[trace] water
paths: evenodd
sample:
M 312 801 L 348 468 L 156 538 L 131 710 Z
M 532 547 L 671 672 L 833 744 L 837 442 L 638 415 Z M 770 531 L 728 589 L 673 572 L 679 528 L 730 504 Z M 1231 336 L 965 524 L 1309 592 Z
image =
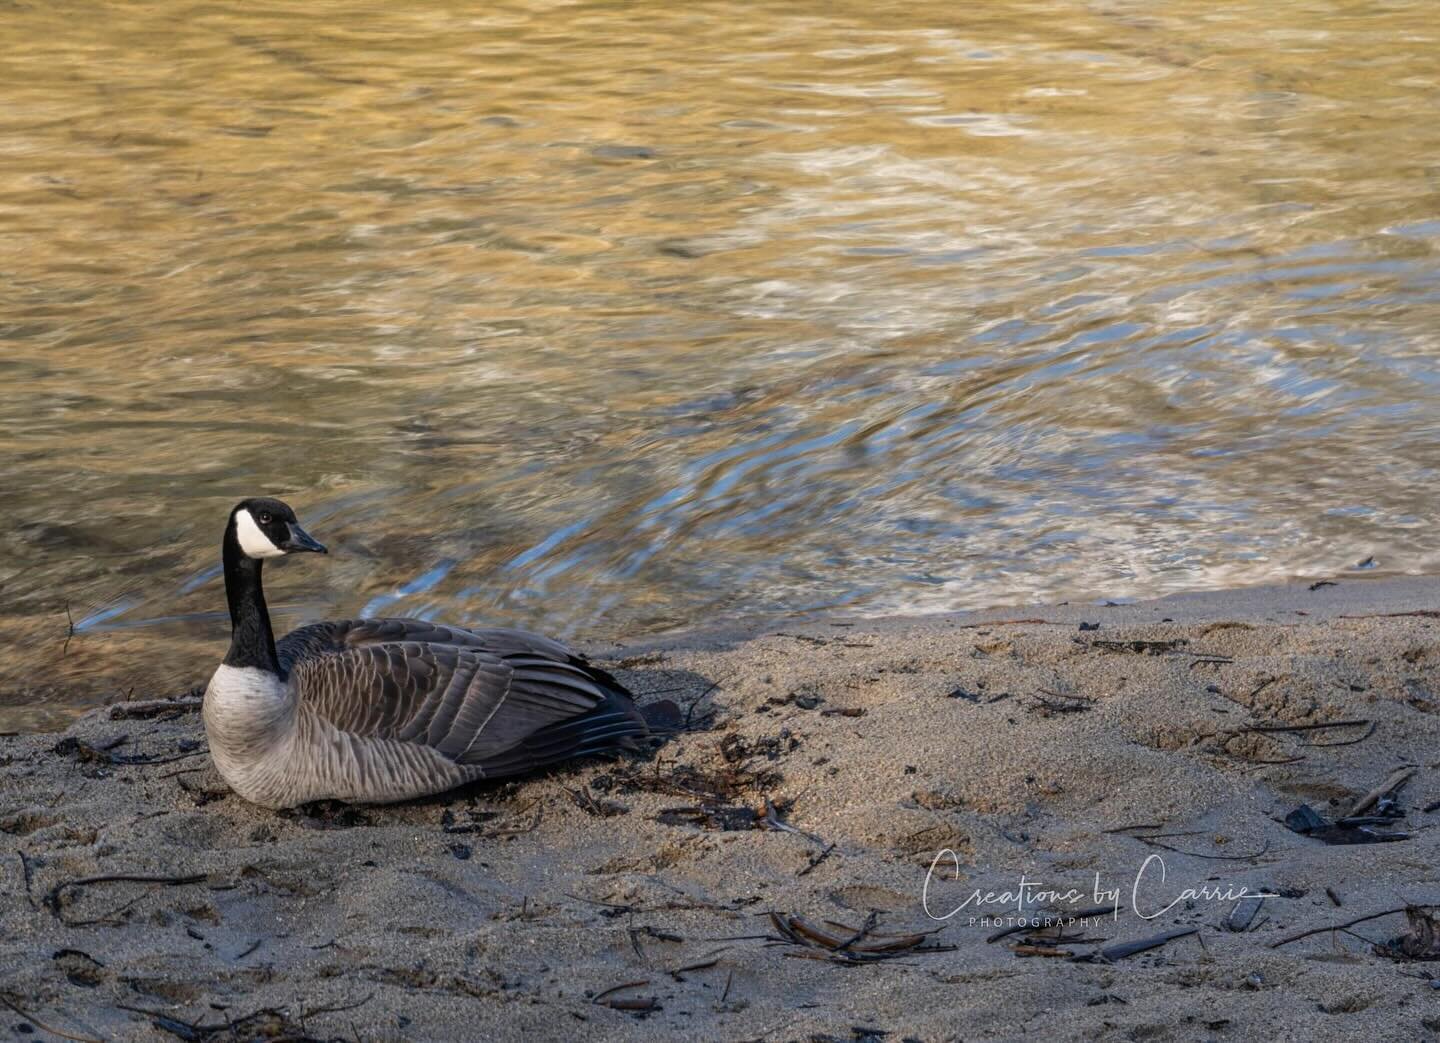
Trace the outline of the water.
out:
M 309 618 L 368 611 L 516 623 L 598 643 L 674 628 L 803 612 L 924 611 L 1064 598 L 1127 597 L 1332 573 L 1373 555 L 1379 574 L 1440 567 L 1434 490 L 1440 461 L 1440 36 L 1431 2 L 746 3 L 75 3 L 9 4 L 0 69 L 0 525 L 0 727 L 37 727 L 120 693 L 161 694 L 202 680 L 226 643 L 216 556 L 225 511 L 244 494 L 285 495 L 334 556 L 281 563 L 267 574 L 279 630 Z

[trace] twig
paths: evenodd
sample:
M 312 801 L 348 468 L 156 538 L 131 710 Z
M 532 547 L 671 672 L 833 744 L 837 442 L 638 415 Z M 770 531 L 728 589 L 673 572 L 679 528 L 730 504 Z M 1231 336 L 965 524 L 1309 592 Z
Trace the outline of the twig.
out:
M 117 1002 L 116 1008 L 147 1016 L 156 1027 L 187 1040 L 198 1040 L 228 1029 L 231 1039 L 236 1038 L 236 1028 L 259 1017 L 267 1015 L 286 1020 L 285 1011 L 274 1008 L 262 1008 L 233 1020 L 227 1014 L 225 1023 L 192 1023 L 176 1017 L 151 1010 Z M 288 1037 L 282 1036 L 271 1038 L 283 1039 Z
M 1011 951 L 1018 957 L 1037 957 L 1070 958 L 1074 956 L 1073 951 L 1064 949 L 1027 943 L 1019 943 L 1012 947 Z
M 827 859 L 836 848 L 836 844 L 833 842 L 822 851 L 812 857 L 806 866 L 797 873 L 797 877 L 802 877 L 807 875 L 811 872 Z
M 1038 618 L 1020 618 L 958 625 L 957 629 L 978 629 L 993 626 L 1026 625 L 1071 625 L 1067 623 L 1061 623 Z
M 684 973 L 713 968 L 720 962 L 720 957 L 731 948 L 726 946 L 709 954 L 698 961 L 667 971 L 676 980 L 683 980 L 678 977 Z
M 845 931 L 842 936 L 806 921 L 801 917 L 772 911 L 767 914 L 779 937 L 768 935 L 762 936 L 768 943 L 803 947 L 811 951 L 787 952 L 786 956 L 825 960 L 846 964 L 872 962 L 910 955 L 955 950 L 955 946 L 924 944 L 941 929 L 905 934 L 871 934 L 878 915 L 873 913 L 860 929 L 829 921 L 826 925 Z
M 852 935 L 837 947 L 837 951 L 847 950 L 870 934 L 878 924 L 879 915 L 877 910 L 872 910 L 860 928 L 854 931 Z
M 714 681 L 701 693 L 692 700 L 688 705 L 684 723 L 684 730 L 690 731 L 694 713 L 699 704 L 712 692 L 719 686 L 720 681 Z
M 1206 835 L 1208 831 L 1204 830 L 1192 830 L 1188 831 L 1179 831 L 1167 833 L 1149 833 L 1142 835 L 1136 835 L 1136 838 L 1150 839 L 1170 839 L 1179 837 L 1198 836 Z
M 34 897 L 32 888 L 33 882 L 33 871 L 25 851 L 21 850 L 18 854 L 22 867 L 23 876 L 27 897 L 32 908 L 38 908 Z
M 1328 925 L 1308 930 L 1292 935 L 1269 944 L 1269 948 L 1277 948 L 1308 937 L 1330 931 L 1348 928 L 1362 923 L 1407 911 L 1408 906 L 1401 907 L 1363 916 L 1344 923 Z
M 626 989 L 642 987 L 649 984 L 648 980 L 627 983 L 623 983 L 602 991 L 592 998 L 591 1003 L 608 1007 L 619 1010 L 626 1010 L 634 1012 L 644 1012 L 654 1009 L 656 1005 L 655 997 L 644 997 L 631 1000 L 612 1000 L 606 999 L 613 994 Z
M 68 1040 L 77 1041 L 77 1043 L 102 1043 L 102 1041 L 90 1037 L 71 1034 L 55 1028 L 39 1020 L 22 1009 L 0 994 L 0 1002 L 26 1020 L 44 1031 Z
M 1392 618 L 1407 617 L 1440 618 L 1440 611 L 1434 610 L 1420 610 L 1414 611 L 1356 615 L 1340 615 L 1335 618 L 1346 619 Z
M 1073 958 L 1075 962 L 1091 962 L 1110 963 L 1158 947 L 1176 939 L 1199 933 L 1200 927 L 1192 927 L 1166 933 L 1138 941 L 1118 944 L 1078 957 Z
M 1295 732 L 1345 727 L 1356 727 L 1367 724 L 1372 723 L 1369 719 L 1350 719 L 1331 722 L 1289 725 L 1285 724 L 1264 724 L 1247 726 L 1241 730 L 1247 732 L 1269 733 L 1282 732 Z
M 1344 817 L 1348 818 L 1359 815 L 1383 797 L 1396 795 L 1416 772 L 1414 767 L 1398 769 L 1382 783 L 1356 800 Z
M 638 911 L 634 905 L 615 903 L 606 901 L 590 899 L 568 892 L 563 892 L 564 896 L 592 905 L 608 908 L 616 911 L 617 916 L 620 913 L 632 913 Z
M 1252 690 L 1246 698 L 1251 700 L 1267 687 L 1280 679 L 1280 676 L 1267 676 L 1259 685 Z
M 375 995 L 373 991 L 362 999 L 351 1004 L 327 1007 L 319 1007 L 303 1011 L 300 1016 L 302 1021 L 323 1014 L 344 1012 L 356 1009 L 370 1001 Z
M 1307 742 L 1302 745 L 1314 748 L 1326 748 L 1346 746 L 1360 743 L 1371 737 L 1377 729 L 1377 721 L 1370 721 L 1368 727 L 1362 735 L 1352 739 L 1325 743 Z
M 765 814 L 763 820 L 768 828 L 792 833 L 805 838 L 823 847 L 826 843 L 820 837 L 797 828 L 780 819 L 777 809 L 768 796 L 765 799 Z
M 1268 852 L 1271 842 L 1267 839 L 1261 849 L 1254 853 L 1231 855 L 1218 855 L 1198 853 L 1184 850 L 1163 843 L 1145 836 L 1137 835 L 1133 837 L 1149 845 L 1192 857 L 1209 860 L 1248 860 L 1258 858 Z
M 44 903 L 61 922 L 65 922 L 60 905 L 60 896 L 66 889 L 83 887 L 99 883 L 122 882 L 156 883 L 173 886 L 195 883 L 206 879 L 206 873 L 178 876 L 135 874 L 106 874 L 65 881 L 55 885 L 45 897 Z
M 209 754 L 208 748 L 189 752 L 165 756 L 148 756 L 138 755 L 130 757 L 116 758 L 114 762 L 117 766 L 139 766 L 164 764 Z
M 1084 712 L 1093 708 L 1094 700 L 1083 696 L 1063 694 L 1046 689 L 1039 689 L 1040 694 L 1035 697 L 1035 706 L 1031 709 L 1039 709 L 1051 714 L 1063 714 Z

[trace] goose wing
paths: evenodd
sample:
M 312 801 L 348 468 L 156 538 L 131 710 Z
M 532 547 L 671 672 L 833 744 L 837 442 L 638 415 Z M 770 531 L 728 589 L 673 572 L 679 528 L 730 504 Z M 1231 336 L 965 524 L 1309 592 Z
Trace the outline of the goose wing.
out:
M 616 749 L 648 731 L 625 689 L 558 642 L 522 631 L 498 629 L 473 631 L 411 619 L 375 619 L 316 624 L 296 631 L 277 644 L 278 657 L 303 705 L 351 735 L 423 744 L 459 763 L 481 766 L 487 775 L 529 769 L 580 754 Z

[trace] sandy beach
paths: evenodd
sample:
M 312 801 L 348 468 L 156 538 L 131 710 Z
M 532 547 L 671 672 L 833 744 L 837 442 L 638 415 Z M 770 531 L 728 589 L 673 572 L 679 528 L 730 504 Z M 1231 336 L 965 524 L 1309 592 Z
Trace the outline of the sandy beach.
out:
M 471 789 L 404 806 L 316 809 L 277 815 L 230 796 L 210 765 L 194 702 L 124 704 L 92 711 L 64 732 L 0 738 L 0 1022 L 6 1038 L 458 1040 L 489 1039 L 919 1040 L 1092 1039 L 1422 1039 L 1440 1033 L 1439 964 L 1375 950 L 1411 931 L 1403 911 L 1333 932 L 1322 928 L 1440 899 L 1440 580 L 1340 580 L 1112 606 L 1081 604 L 909 619 L 808 621 L 761 633 L 697 633 L 637 647 L 588 650 L 641 697 L 677 701 L 688 725 L 647 759 L 586 763 L 539 778 Z M 1397 819 L 1359 828 L 1409 834 L 1397 842 L 1336 844 L 1287 828 L 1284 817 L 1303 804 L 1332 824 L 1395 778 Z M 1026 881 L 1026 908 L 1108 906 L 1055 936 L 998 935 Z M 1172 936 L 1133 955 L 1113 946 Z

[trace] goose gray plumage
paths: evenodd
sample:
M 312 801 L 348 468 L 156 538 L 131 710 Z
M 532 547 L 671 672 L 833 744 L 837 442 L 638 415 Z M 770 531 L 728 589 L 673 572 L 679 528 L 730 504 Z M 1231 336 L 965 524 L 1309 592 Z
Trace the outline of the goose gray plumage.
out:
M 475 780 L 524 774 L 571 758 L 635 748 L 652 733 L 631 695 L 617 680 L 555 640 L 514 629 L 467 629 L 407 618 L 343 620 L 305 625 L 275 643 L 260 580 L 264 559 L 299 552 L 328 552 L 301 528 L 290 506 L 270 498 L 242 500 L 230 513 L 221 550 L 233 633 L 230 649 L 205 690 L 203 716 L 214 762 L 223 779 L 243 798 L 269 808 L 289 807 L 321 799 L 381 803 L 426 796 Z

